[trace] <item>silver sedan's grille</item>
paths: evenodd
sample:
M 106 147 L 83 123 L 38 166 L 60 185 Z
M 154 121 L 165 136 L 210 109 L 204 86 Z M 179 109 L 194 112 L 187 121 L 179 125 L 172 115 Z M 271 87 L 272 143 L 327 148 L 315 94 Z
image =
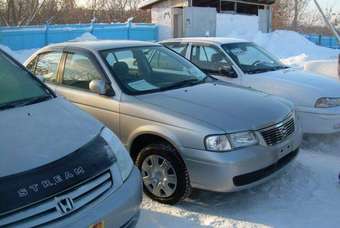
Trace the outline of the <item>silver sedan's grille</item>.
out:
M 281 122 L 275 125 L 260 130 L 260 132 L 264 140 L 268 146 L 272 146 L 284 141 L 287 138 L 294 133 L 295 129 L 295 124 L 294 115 L 290 115 L 288 118 Z
M 0 227 L 33 227 L 46 224 L 64 216 L 67 216 L 69 212 L 74 212 L 93 203 L 106 193 L 110 189 L 112 188 L 113 184 L 112 178 L 110 172 L 108 171 L 72 189 L 67 192 L 41 202 L 4 216 L 0 216 Z M 63 201 L 63 205 L 59 205 L 60 200 Z

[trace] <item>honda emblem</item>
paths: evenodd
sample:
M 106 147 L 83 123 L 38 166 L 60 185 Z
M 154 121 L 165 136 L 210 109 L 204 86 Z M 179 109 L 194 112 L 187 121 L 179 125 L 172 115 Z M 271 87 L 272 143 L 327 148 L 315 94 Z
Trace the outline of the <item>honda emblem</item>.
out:
M 74 204 L 72 199 L 68 197 L 58 198 L 59 197 L 55 198 L 56 204 L 57 204 L 56 207 L 60 214 L 64 215 L 69 213 L 73 211 L 74 207 Z

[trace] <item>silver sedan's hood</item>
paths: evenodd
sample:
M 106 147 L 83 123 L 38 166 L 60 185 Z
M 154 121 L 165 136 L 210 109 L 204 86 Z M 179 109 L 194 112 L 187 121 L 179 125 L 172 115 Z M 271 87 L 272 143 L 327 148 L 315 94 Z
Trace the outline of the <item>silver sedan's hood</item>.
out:
M 0 177 L 6 176 L 36 168 L 61 158 L 80 148 L 98 135 L 102 126 L 98 121 L 61 98 L 56 98 L 45 102 L 23 107 L 0 111 L 0 145 L 1 150 L 0 159 Z
M 226 132 L 232 132 L 246 130 L 255 130 L 268 125 L 273 124 L 284 119 L 292 110 L 292 106 L 290 102 L 276 97 L 259 92 L 230 85 L 220 82 L 215 83 L 205 83 L 190 87 L 172 90 L 164 92 L 140 96 L 138 97 L 144 102 L 161 108 L 166 112 L 178 113 L 181 116 L 186 116 L 193 119 L 203 121 Z
M 332 79 L 326 76 L 318 75 L 312 73 L 294 69 L 289 69 L 285 70 L 282 70 L 252 75 L 247 76 L 247 81 L 249 82 L 249 86 L 267 93 L 283 97 L 292 101 L 298 106 L 313 107 L 317 99 L 321 97 L 340 97 L 340 83 L 338 80 Z

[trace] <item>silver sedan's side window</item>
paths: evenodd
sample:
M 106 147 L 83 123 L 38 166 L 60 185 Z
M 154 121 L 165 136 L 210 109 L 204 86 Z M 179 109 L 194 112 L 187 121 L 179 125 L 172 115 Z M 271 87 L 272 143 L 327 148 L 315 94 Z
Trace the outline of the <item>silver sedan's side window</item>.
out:
M 231 65 L 231 64 L 227 59 L 223 53 L 217 48 L 212 46 L 202 45 L 195 45 L 195 43 L 192 47 L 191 54 L 191 61 L 204 71 L 210 73 L 216 73 L 220 72 L 220 70 Z
M 92 80 L 100 80 L 102 79 L 101 75 L 97 70 L 95 66 L 87 56 L 79 54 L 68 54 L 66 60 L 65 64 L 63 77 L 62 84 L 80 89 L 86 90 L 90 90 L 89 85 Z
M 49 52 L 47 53 L 39 54 L 35 69 L 33 73 L 38 76 L 42 76 L 46 82 L 55 83 L 57 82 L 57 77 L 58 67 L 62 54 L 61 52 Z
M 187 50 L 188 44 L 186 43 L 181 43 L 175 42 L 177 43 L 165 43 L 164 45 L 169 48 L 181 55 L 185 57 Z

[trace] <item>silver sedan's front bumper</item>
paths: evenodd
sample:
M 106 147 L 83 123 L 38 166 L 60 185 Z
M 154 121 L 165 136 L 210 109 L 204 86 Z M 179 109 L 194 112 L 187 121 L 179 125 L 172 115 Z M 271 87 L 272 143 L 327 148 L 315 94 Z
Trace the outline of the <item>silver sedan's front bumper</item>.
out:
M 295 158 L 302 140 L 302 133 L 300 128 L 298 128 L 293 135 L 283 142 L 274 146 L 266 146 L 258 145 L 223 153 L 184 148 L 181 149 L 181 153 L 188 169 L 192 186 L 196 188 L 219 192 L 230 192 L 242 190 L 262 183 L 271 178 Z

